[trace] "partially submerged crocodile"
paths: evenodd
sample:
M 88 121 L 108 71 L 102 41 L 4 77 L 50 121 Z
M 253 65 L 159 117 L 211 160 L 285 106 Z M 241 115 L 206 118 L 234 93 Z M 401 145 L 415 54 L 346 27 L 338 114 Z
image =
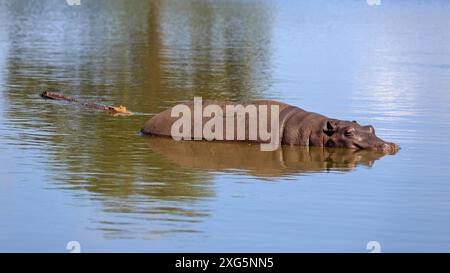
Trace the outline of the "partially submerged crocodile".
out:
M 42 92 L 40 96 L 46 99 L 59 100 L 77 103 L 81 106 L 83 107 L 101 110 L 110 112 L 114 114 L 115 115 L 132 115 L 133 113 L 127 110 L 127 108 L 121 105 L 117 106 L 111 106 L 103 104 L 98 103 L 86 102 L 81 102 L 77 99 L 75 97 L 67 96 L 63 95 L 59 93 L 47 91 Z

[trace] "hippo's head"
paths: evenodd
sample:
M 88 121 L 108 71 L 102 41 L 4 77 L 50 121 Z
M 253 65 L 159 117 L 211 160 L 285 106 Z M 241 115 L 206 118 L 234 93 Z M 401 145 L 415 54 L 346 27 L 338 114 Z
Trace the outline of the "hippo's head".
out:
M 360 149 L 369 149 L 378 151 L 385 154 L 394 154 L 400 149 L 396 144 L 392 143 L 386 142 L 376 136 L 374 127 L 370 125 L 366 126 L 361 126 L 355 121 L 328 120 L 323 131 L 327 136 L 325 144 L 326 147 L 338 147 Z

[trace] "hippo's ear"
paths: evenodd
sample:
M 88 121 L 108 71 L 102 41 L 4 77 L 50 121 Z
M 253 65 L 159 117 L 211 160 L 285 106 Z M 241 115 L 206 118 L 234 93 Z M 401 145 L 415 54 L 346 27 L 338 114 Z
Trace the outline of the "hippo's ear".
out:
M 375 134 L 375 130 L 373 126 L 369 125 L 365 126 L 362 127 L 365 129 L 370 133 L 373 134 Z
M 323 130 L 324 133 L 328 136 L 332 136 L 336 131 L 336 126 L 335 122 L 328 120 L 326 126 Z

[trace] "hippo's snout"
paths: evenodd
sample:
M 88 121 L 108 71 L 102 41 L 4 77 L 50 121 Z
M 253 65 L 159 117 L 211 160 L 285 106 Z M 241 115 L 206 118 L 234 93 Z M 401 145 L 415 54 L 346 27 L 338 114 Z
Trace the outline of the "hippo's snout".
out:
M 401 148 L 397 145 L 393 143 L 390 143 L 386 142 L 379 146 L 377 150 L 385 154 L 393 154 L 397 153 L 400 149 Z

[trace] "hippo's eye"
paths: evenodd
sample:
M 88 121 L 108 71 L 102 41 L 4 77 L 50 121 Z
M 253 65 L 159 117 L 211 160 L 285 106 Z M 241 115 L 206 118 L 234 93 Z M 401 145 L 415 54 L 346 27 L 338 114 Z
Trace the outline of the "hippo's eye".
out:
M 354 128 L 350 128 L 348 129 L 344 132 L 344 134 L 347 138 L 348 137 L 354 136 L 355 133 L 355 129 Z

